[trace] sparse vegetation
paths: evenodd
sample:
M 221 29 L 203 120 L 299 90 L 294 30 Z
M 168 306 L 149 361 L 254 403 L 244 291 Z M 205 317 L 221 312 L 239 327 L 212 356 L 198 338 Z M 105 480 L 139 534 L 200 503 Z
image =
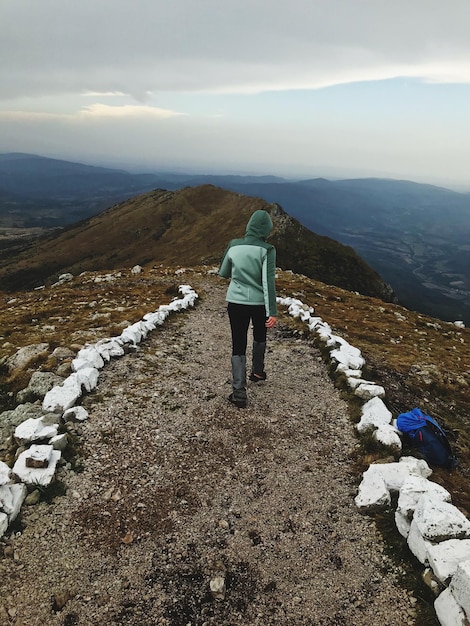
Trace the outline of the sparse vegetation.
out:
M 291 295 L 314 307 L 317 314 L 332 326 L 335 332 L 363 351 L 367 364 L 367 377 L 383 384 L 387 391 L 386 402 L 394 413 L 422 404 L 433 415 L 440 408 L 439 417 L 446 428 L 466 430 L 465 425 L 470 416 L 465 391 L 468 380 L 468 331 L 372 298 L 365 297 L 289 272 L 279 272 L 277 283 L 279 295 Z M 47 339 L 51 346 L 72 347 L 75 351 L 85 343 L 109 336 L 125 322 L 132 323 L 177 294 L 178 283 L 190 283 L 204 299 L 210 298 L 210 289 L 201 292 L 202 277 L 219 285 L 218 277 L 208 277 L 206 267 L 196 267 L 182 271 L 180 267 L 146 268 L 142 274 L 132 275 L 129 269 L 116 271 L 114 280 L 103 281 L 104 273 L 89 272 L 65 284 L 36 291 L 1 295 L 0 314 L 10 335 L 0 341 L 2 357 L 12 355 L 18 348 L 42 339 L 37 324 L 31 324 L 28 306 L 36 307 L 41 324 L 53 327 Z M 103 510 L 110 514 L 110 526 L 103 526 L 102 513 L 86 501 L 82 508 L 82 517 L 77 519 L 91 541 L 102 547 L 108 545 L 112 555 L 131 538 L 123 508 L 115 516 L 114 501 L 105 502 Z M 183 472 L 171 490 L 160 490 L 142 511 L 134 506 L 143 533 L 152 531 L 156 522 L 159 529 L 171 531 L 171 522 L 168 513 L 170 501 L 181 498 L 185 501 L 184 510 L 188 515 L 198 504 L 187 496 L 186 483 L 190 478 Z M 449 487 L 455 503 L 465 509 L 468 505 L 467 483 L 469 457 L 460 437 L 454 442 L 462 464 L 452 474 L 436 471 L 433 478 Z M 280 453 L 272 444 L 272 430 L 252 423 L 235 422 L 236 438 L 247 454 L 258 454 L 259 450 L 271 452 L 274 458 Z M 365 436 L 351 456 L 358 475 L 366 465 L 388 453 Z M 281 327 L 302 341 L 312 340 L 304 324 L 282 314 Z M 218 455 L 211 471 L 215 472 L 228 463 L 232 467 L 232 449 L 218 442 L 213 442 Z M 118 429 L 111 423 L 99 427 L 99 443 L 116 444 Z M 71 437 L 72 452 L 67 458 L 75 471 L 80 471 L 80 442 Z M 134 369 L 136 387 L 140 386 L 142 375 L 147 374 L 148 359 L 156 357 L 148 354 Z M 348 397 L 352 421 L 356 421 L 358 406 L 338 376 L 335 383 Z M 178 407 L 178 396 L 170 391 L 158 399 L 162 406 L 171 409 Z M 8 378 L 4 368 L 1 381 L 10 401 L 18 383 Z M 178 378 L 179 360 L 187 348 L 186 342 L 182 342 L 175 357 L 173 375 Z M 90 327 L 91 314 L 110 312 L 112 317 L 100 319 L 100 326 Z M 396 531 L 390 528 L 389 519 L 384 513 L 382 530 L 389 540 Z M 83 404 L 99 403 L 105 399 L 97 392 L 83 399 Z M 53 307 L 58 320 L 46 320 L 40 313 Z M 318 472 L 315 463 L 301 462 L 305 472 Z M 453 394 L 434 395 L 435 390 L 448 388 L 451 378 Z M 42 369 L 54 368 L 56 364 L 50 358 L 39 364 Z M 318 448 L 318 458 L 330 458 L 331 450 Z M 457 416 L 450 410 L 456 400 L 464 410 Z M 177 329 L 180 318 L 176 315 L 170 324 Z M 258 541 L 259 531 L 253 528 L 252 541 Z M 414 369 L 416 365 L 427 368 L 425 372 Z M 402 556 L 397 555 L 396 562 L 399 569 Z M 422 591 L 416 582 L 416 596 Z M 263 488 L 262 482 L 252 490 Z M 287 430 L 283 437 L 292 436 Z M 426 342 L 418 340 L 426 336 Z

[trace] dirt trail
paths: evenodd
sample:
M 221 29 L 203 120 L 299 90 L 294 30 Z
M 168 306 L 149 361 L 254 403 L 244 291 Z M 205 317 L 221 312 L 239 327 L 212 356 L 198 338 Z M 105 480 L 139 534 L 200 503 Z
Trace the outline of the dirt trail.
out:
M 178 314 L 150 335 L 135 353 L 113 361 L 101 372 L 98 389 L 83 401 L 90 414 L 88 421 L 73 427 L 80 449 L 81 472 L 62 467 L 57 477 L 68 487 L 64 496 L 23 509 L 24 532 L 11 541 L 1 565 L 0 623 L 30 626 L 125 624 L 131 626 L 272 625 L 399 625 L 415 623 L 409 595 L 398 583 L 403 573 L 389 561 L 372 519 L 357 512 L 353 500 L 358 485 L 349 460 L 355 441 L 347 409 L 329 378 L 318 351 L 308 341 L 289 338 L 280 325 L 268 335 L 267 382 L 248 385 L 249 405 L 244 411 L 229 405 L 229 329 L 224 300 L 225 288 L 210 280 L 194 287 L 208 290 L 194 310 Z M 218 597 L 210 588 L 224 585 Z

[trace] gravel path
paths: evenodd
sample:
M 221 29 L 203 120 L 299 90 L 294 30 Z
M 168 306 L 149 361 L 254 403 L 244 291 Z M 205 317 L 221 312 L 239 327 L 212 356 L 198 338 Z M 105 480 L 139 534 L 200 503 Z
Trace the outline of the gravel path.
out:
M 101 373 L 98 389 L 83 401 L 91 415 L 85 424 L 74 425 L 82 472 L 62 468 L 57 477 L 67 485 L 67 493 L 50 503 L 23 508 L 24 531 L 10 542 L 1 564 L 0 624 L 24 625 L 98 625 L 105 624 L 189 626 L 215 625 L 401 625 L 414 623 L 409 595 L 399 585 L 400 573 L 385 555 L 383 542 L 371 519 L 358 513 L 353 502 L 358 478 L 352 474 L 349 456 L 355 442 L 346 406 L 330 380 L 317 350 L 308 341 L 289 338 L 280 325 L 268 335 L 267 382 L 248 385 L 249 407 L 239 410 L 226 401 L 229 391 L 230 339 L 224 300 L 225 287 L 208 280 L 206 295 L 194 310 L 177 315 L 149 336 L 136 352 L 111 362 Z

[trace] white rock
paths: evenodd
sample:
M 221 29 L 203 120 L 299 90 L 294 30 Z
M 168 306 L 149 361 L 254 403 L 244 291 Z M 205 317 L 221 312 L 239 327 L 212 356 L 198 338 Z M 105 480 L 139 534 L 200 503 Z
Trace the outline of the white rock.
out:
M 79 387 L 80 391 L 81 392 L 78 373 L 74 373 L 70 374 L 63 382 L 63 386 L 67 388 L 73 389 Z
M 342 364 L 338 364 L 336 371 L 344 374 L 345 375 L 347 379 L 354 378 L 354 379 L 358 379 L 362 378 L 362 370 L 360 369 L 351 369 L 346 366 Z
M 288 307 L 288 311 L 290 315 L 294 317 L 297 316 L 303 305 L 303 304 L 300 300 L 293 298 L 288 298 L 285 302 Z
M 70 281 L 74 278 L 73 274 L 69 273 L 64 273 L 60 275 L 59 274 L 58 280 L 62 282 L 66 282 Z
M 411 522 L 410 529 L 408 534 L 407 541 L 410 550 L 423 565 L 428 565 L 428 551 L 433 546 L 431 542 L 424 538 L 418 527 L 414 518 Z
M 163 324 L 165 320 L 165 316 L 162 312 L 158 311 L 153 313 L 148 313 L 144 315 L 143 319 L 152 323 L 155 327 Z
M 170 311 L 168 305 L 160 305 L 158 309 L 158 313 L 162 316 L 163 321 L 165 321 L 169 315 L 170 313 Z
M 62 417 L 64 422 L 71 421 L 75 421 L 79 422 L 84 421 L 88 418 L 89 415 L 85 408 L 81 406 L 75 406 L 70 408 L 65 411 Z
M 139 324 L 137 323 L 125 328 L 122 332 L 119 338 L 126 344 L 131 344 L 135 345 L 141 342 L 142 338 L 142 331 Z
M 221 576 L 217 576 L 210 580 L 210 590 L 212 595 L 214 599 L 218 600 L 222 600 L 225 598 L 226 588 L 225 577 Z
M 61 456 L 61 452 L 57 450 L 53 450 L 52 446 L 37 446 L 33 445 L 30 449 L 23 452 L 19 456 L 13 467 L 12 472 L 18 479 L 27 484 L 34 485 L 48 486 L 51 482 L 55 473 L 57 463 Z M 35 450 L 38 448 L 49 448 L 50 450 L 44 452 L 49 454 L 49 463 L 47 467 L 41 468 L 26 467 L 26 460 L 33 454 L 42 452 L 42 450 Z
M 455 599 L 450 589 L 445 589 L 437 598 L 434 603 L 435 612 L 441 626 L 468 626 L 469 623 L 463 610 Z
M 407 478 L 411 475 L 429 476 L 432 472 L 425 461 L 411 457 L 402 457 L 398 463 L 377 463 L 371 464 L 367 470 L 363 473 L 363 478 L 359 487 L 358 494 L 355 499 L 356 504 L 360 509 L 388 506 L 391 501 L 390 491 L 399 491 Z
M 365 361 L 361 354 L 360 350 L 352 346 L 346 342 L 344 342 L 339 349 L 333 350 L 330 353 L 330 358 L 340 364 L 346 365 L 349 369 L 361 369 L 365 365 Z
M 196 292 L 192 291 L 183 297 L 183 308 L 187 309 L 190 306 L 194 306 L 195 302 L 198 298 L 198 294 Z M 303 320 L 306 321 L 310 318 L 310 316 L 307 312 L 307 317 Z
M 392 491 L 399 491 L 410 475 L 415 475 L 427 477 L 431 475 L 432 471 L 424 460 L 413 458 L 415 457 L 402 457 L 398 463 L 377 463 L 371 464 L 367 472 L 373 472 L 381 475 L 388 489 Z
M 140 331 L 143 339 L 145 339 L 153 328 L 151 328 L 149 324 L 145 321 L 144 320 L 140 320 L 140 321 L 135 324 L 137 324 Z
M 48 439 L 57 435 L 58 429 L 58 424 L 45 424 L 42 418 L 29 418 L 23 422 L 15 429 L 14 436 L 18 443 L 23 444 L 41 440 Z
M 78 383 L 82 386 L 89 392 L 96 388 L 98 380 L 99 374 L 98 370 L 93 367 L 85 367 L 80 369 L 76 372 L 77 378 Z
M 310 312 L 308 311 L 302 311 L 300 315 L 300 317 L 301 321 L 308 324 L 310 322 L 311 316 Z
M 385 396 L 385 389 L 381 386 L 374 383 L 367 382 L 365 383 L 361 383 L 355 390 L 354 394 L 364 400 L 368 400 L 375 397 L 384 398 Z
M 87 346 L 79 351 L 76 358 L 72 362 L 72 369 L 76 372 L 83 368 L 92 367 L 98 369 L 104 368 L 104 362 L 103 358 L 98 350 L 95 346 Z
M 10 482 L 10 468 L 7 464 L 2 461 L 0 461 L 0 485 L 6 484 L 6 483 Z
M 53 387 L 44 397 L 42 405 L 43 410 L 51 412 L 62 412 L 73 406 L 82 394 L 81 385 L 77 378 L 77 374 L 73 373 L 67 378 L 62 385 Z
M 11 484 L 0 486 L 0 510 L 1 510 L 8 515 L 9 523 L 13 522 L 16 518 L 27 495 L 27 489 L 25 485 L 16 483 L 17 484 Z
M 161 325 L 166 320 L 170 313 L 169 309 L 168 309 L 167 305 L 160 305 L 157 311 L 151 315 L 158 316 Z M 155 318 L 151 320 L 155 322 Z
M 394 515 L 395 519 L 395 524 L 399 532 L 405 539 L 408 537 L 411 525 L 411 522 L 409 518 L 399 511 L 397 510 Z
M 326 322 L 322 322 L 315 325 L 315 331 L 319 338 L 324 342 L 328 341 L 330 337 L 331 337 L 333 333 L 331 328 Z M 348 367 L 350 366 L 346 364 L 347 368 Z
M 437 578 L 444 583 L 455 574 L 457 568 L 459 563 L 470 559 L 470 539 L 450 539 L 439 543 L 429 548 L 428 553 L 428 558 L 429 564 Z
M 146 337 L 150 331 L 151 333 L 154 329 L 155 331 L 156 325 L 150 320 L 142 320 L 141 322 L 141 326 L 145 331 L 145 335 Z
M 301 309 L 303 303 L 299 300 L 295 299 L 292 299 L 291 303 L 289 305 L 289 314 L 294 317 L 298 315 L 298 314 Z
M 131 272 L 133 274 L 138 274 L 142 272 L 142 267 L 140 265 L 136 265 L 132 267 Z
M 356 389 L 359 385 L 369 383 L 366 380 L 358 377 L 352 376 L 354 377 L 347 377 L 347 382 L 348 386 L 352 389 Z M 348 369 L 340 364 L 337 369 L 337 371 L 339 370 L 340 366 L 347 370 L 348 371 L 360 371 L 358 370 L 352 370 Z
M 104 360 L 109 361 L 111 357 L 116 357 L 123 356 L 125 352 L 120 341 L 116 338 L 106 338 L 98 341 L 95 345 L 96 349 Z
M 310 316 L 309 322 L 308 323 L 308 327 L 310 331 L 316 331 L 318 326 L 322 323 L 322 319 L 323 318 Z
M 301 304 L 303 303 L 299 300 L 289 296 L 284 298 L 280 297 L 277 297 L 277 302 L 285 306 L 289 306 L 292 304 Z
M 8 516 L 4 513 L 0 512 L 0 539 L 4 535 L 8 528 L 9 523 L 8 518 Z
M 347 351 L 348 347 L 352 347 L 348 342 L 341 337 L 335 334 L 331 334 L 326 341 L 326 346 L 331 349 L 340 349 L 344 346 Z M 360 354 L 359 350 L 355 349 L 358 353 Z
M 390 493 L 383 478 L 380 473 L 373 471 L 369 471 L 370 468 L 363 473 L 363 478 L 359 486 L 358 494 L 355 498 L 355 504 L 360 509 L 382 508 L 390 505 L 391 501 Z
M 402 450 L 402 442 L 400 437 L 396 429 L 390 424 L 384 424 L 386 425 L 381 425 L 374 431 L 373 436 L 377 441 L 383 445 L 393 449 L 394 451 L 399 452 Z
M 168 306 L 169 310 L 173 312 L 177 312 L 183 310 L 181 309 L 185 308 L 182 300 L 180 299 L 174 299 Z
M 408 466 L 410 469 L 410 475 L 414 475 L 421 476 L 427 478 L 432 475 L 432 470 L 429 466 L 425 460 L 417 458 L 413 456 L 403 456 L 399 459 L 399 463 Z
M 376 397 L 367 401 L 363 406 L 361 410 L 361 418 L 359 422 L 356 426 L 357 430 L 361 433 L 371 428 L 377 428 L 382 425 L 390 424 L 392 417 L 391 413 L 380 398 Z
M 26 452 L 26 465 L 29 467 L 47 467 L 50 461 L 52 452 L 53 449 L 51 445 L 45 445 L 35 444 L 30 447 Z
M 467 617 L 470 616 L 470 560 L 467 560 L 460 563 L 459 564 L 449 586 L 456 601 L 463 609 Z
M 356 370 L 346 369 L 346 372 L 353 372 L 353 373 L 357 372 L 359 374 L 355 375 L 352 375 L 346 374 L 346 382 L 348 385 L 350 389 L 356 389 L 361 383 L 366 382 L 361 377 L 362 374 L 361 370 Z M 337 371 L 339 370 L 339 366 L 338 365 Z
M 453 538 L 457 539 L 470 538 L 470 522 L 457 507 L 447 502 L 442 501 L 431 494 L 424 494 L 420 499 L 415 510 L 413 519 L 415 522 L 424 538 L 430 541 L 439 542 Z
M 451 498 L 450 494 L 444 487 L 421 476 L 410 475 L 405 481 L 401 487 L 397 505 L 397 510 L 410 519 L 413 515 L 420 498 L 425 494 L 430 494 L 432 497 L 443 501 L 450 502 Z

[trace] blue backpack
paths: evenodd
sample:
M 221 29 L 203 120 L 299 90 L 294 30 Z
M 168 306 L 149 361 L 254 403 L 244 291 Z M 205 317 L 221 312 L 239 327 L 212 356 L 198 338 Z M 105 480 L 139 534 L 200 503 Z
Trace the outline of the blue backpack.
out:
M 424 459 L 429 465 L 436 466 L 441 466 L 451 470 L 455 468 L 457 464 L 456 459 L 446 435 L 435 419 L 427 415 L 418 408 L 415 408 L 410 411 L 399 415 L 396 424 L 398 430 L 405 434 L 408 438 L 412 446 L 418 449 Z

